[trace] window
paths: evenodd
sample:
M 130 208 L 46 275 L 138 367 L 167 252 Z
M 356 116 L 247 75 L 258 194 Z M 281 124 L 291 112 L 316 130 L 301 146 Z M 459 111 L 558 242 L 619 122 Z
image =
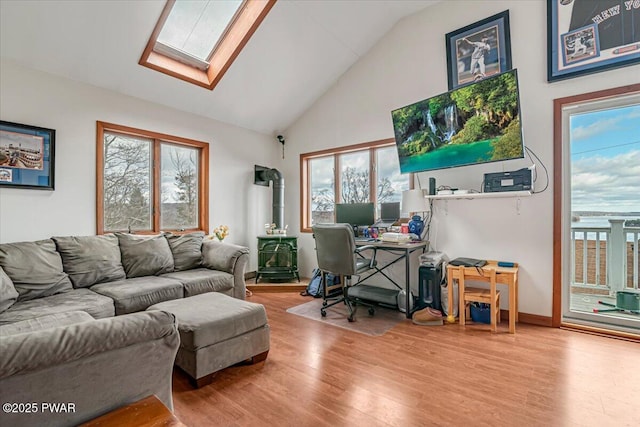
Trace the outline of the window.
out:
M 97 233 L 128 231 L 155 233 L 168 230 L 181 231 L 201 230 L 208 231 L 208 143 L 106 123 L 98 122 L 97 141 Z
M 213 89 L 253 34 L 277 0 L 199 0 L 168 0 L 139 62 L 142 65 L 172 76 L 209 89 Z
M 335 222 L 334 209 L 336 203 L 374 202 L 377 207 L 377 217 L 380 217 L 380 203 L 400 201 L 402 192 L 410 188 L 412 175 L 400 175 L 394 138 L 312 153 L 301 154 L 301 231 L 310 232 L 313 224 L 324 223 L 331 223 Z

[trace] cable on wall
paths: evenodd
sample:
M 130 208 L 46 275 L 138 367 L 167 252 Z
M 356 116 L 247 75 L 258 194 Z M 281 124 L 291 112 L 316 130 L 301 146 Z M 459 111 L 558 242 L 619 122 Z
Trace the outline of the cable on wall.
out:
M 545 185 L 543 189 L 539 191 L 532 191 L 532 194 L 536 194 L 544 192 L 548 188 L 549 184 L 549 177 L 547 168 L 537 155 L 529 148 L 525 146 L 525 150 L 529 155 L 529 157 L 535 167 L 535 162 L 531 156 L 532 156 L 539 162 L 542 167 L 545 173 L 545 177 L 546 181 Z M 536 170 L 535 174 L 534 184 L 537 180 L 537 172 Z

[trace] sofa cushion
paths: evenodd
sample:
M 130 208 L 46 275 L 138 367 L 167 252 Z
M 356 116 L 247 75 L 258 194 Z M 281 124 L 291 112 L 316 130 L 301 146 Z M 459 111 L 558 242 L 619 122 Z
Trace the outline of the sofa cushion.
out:
M 19 295 L 14 286 L 13 283 L 9 277 L 4 271 L 2 267 L 0 267 L 0 313 L 4 311 L 10 307 L 16 302 Z
M 127 233 L 116 233 L 119 240 L 121 254 L 121 258 L 127 278 L 142 277 L 142 276 L 157 275 L 173 271 L 174 267 L 173 256 L 166 238 L 162 235 L 147 236 L 126 234 Z
M 184 296 L 187 297 L 209 292 L 223 292 L 232 290 L 234 283 L 234 275 L 225 272 L 203 268 L 169 273 L 160 276 L 178 280 L 184 285 Z
M 68 312 L 73 311 L 83 311 L 89 314 L 96 319 L 100 318 L 111 317 L 115 315 L 114 304 L 112 299 L 98 294 L 87 289 L 81 288 L 50 296 L 27 301 L 19 301 L 3 313 L 0 313 L 0 325 L 4 324 L 17 322 L 51 314 Z
M 0 326 L 0 336 L 5 336 L 31 332 L 57 327 L 65 326 L 95 320 L 92 316 L 85 312 L 81 311 L 73 311 L 69 312 L 51 314 Z
M 68 275 L 75 288 L 88 287 L 98 283 L 124 279 L 126 275 L 122 265 L 118 238 L 112 234 L 107 235 L 87 236 L 53 237 L 54 241 L 61 256 L 64 270 Z
M 181 299 L 183 296 L 183 286 L 179 281 L 164 277 L 146 276 L 99 284 L 92 286 L 91 290 L 108 297 L 114 300 L 116 314 L 120 315 L 144 310 L 151 305 L 161 302 L 174 299 Z
M 19 294 L 18 301 L 24 301 L 52 295 L 72 289 L 72 285 L 67 274 L 63 270 L 62 261 L 54 242 L 50 239 L 31 242 L 25 242 L 0 244 L 0 264 L 13 282 L 16 290 Z
M 173 256 L 174 264 L 174 271 L 180 271 L 187 270 L 200 267 L 202 262 L 202 243 L 205 236 L 205 232 L 195 232 L 182 235 L 164 234 L 169 244 Z

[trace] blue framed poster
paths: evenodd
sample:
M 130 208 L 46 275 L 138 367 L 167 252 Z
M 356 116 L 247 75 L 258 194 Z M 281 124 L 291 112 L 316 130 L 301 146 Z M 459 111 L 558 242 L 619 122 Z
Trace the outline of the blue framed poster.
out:
M 556 81 L 629 65 L 640 63 L 640 0 L 547 0 L 548 36 L 548 81 Z
M 0 121 L 0 188 L 9 187 L 33 189 L 54 190 L 54 172 L 55 130 L 5 121 Z

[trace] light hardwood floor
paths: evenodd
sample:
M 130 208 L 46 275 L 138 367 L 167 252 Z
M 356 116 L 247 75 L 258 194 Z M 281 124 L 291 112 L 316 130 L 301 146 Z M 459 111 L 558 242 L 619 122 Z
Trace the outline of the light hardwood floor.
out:
M 519 324 L 515 336 L 505 332 L 491 335 L 487 325 L 424 327 L 405 321 L 380 337 L 371 337 L 286 313 L 286 309 L 310 300 L 291 291 L 287 293 L 256 293 L 248 300 L 266 305 L 271 331 L 271 350 L 266 361 L 255 365 L 231 367 L 219 373 L 212 384 L 197 390 L 192 389 L 183 373 L 174 371 L 174 403 L 176 416 L 188 426 L 563 426 L 640 426 L 640 344 L 565 330 Z M 358 321 L 366 321 L 366 311 L 360 311 Z

